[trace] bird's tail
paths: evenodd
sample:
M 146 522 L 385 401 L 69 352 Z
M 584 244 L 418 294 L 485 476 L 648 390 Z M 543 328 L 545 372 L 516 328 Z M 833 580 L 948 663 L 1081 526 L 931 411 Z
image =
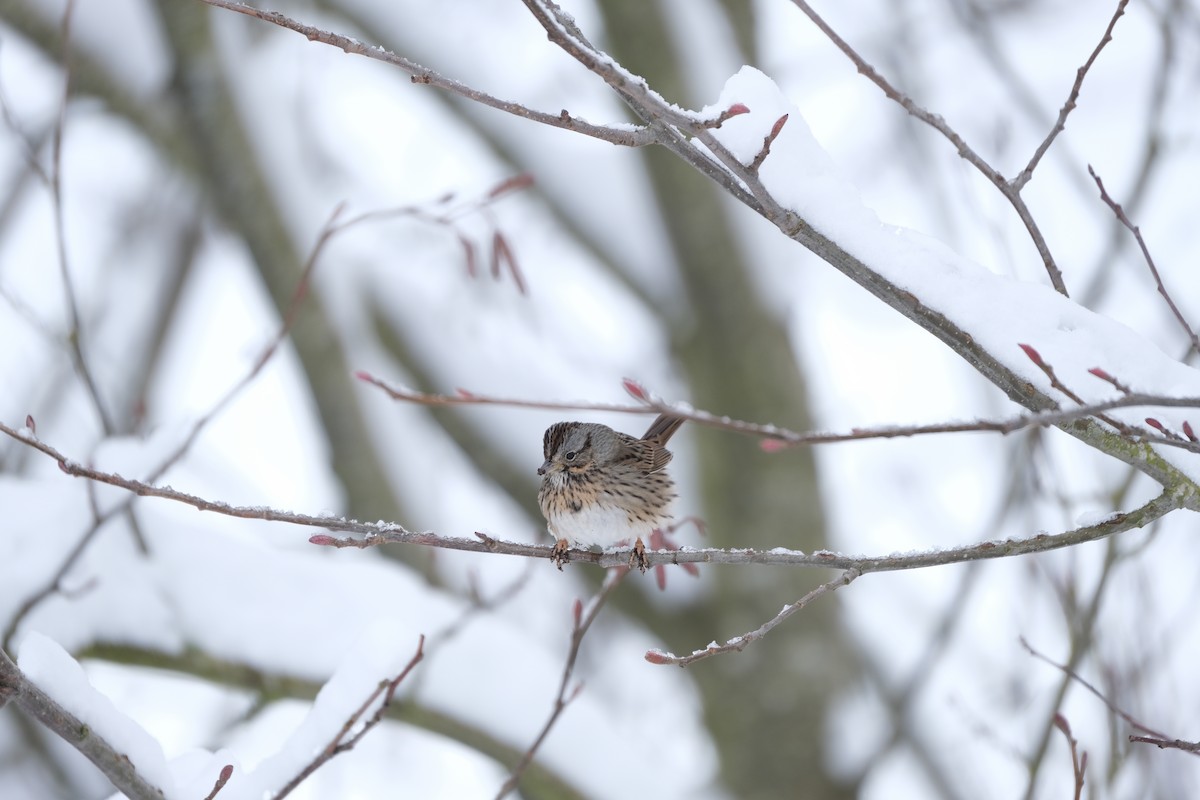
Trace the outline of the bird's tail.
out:
M 666 444 L 671 437 L 686 420 L 686 418 L 665 412 L 655 419 L 641 439 L 654 442 L 661 446 Z

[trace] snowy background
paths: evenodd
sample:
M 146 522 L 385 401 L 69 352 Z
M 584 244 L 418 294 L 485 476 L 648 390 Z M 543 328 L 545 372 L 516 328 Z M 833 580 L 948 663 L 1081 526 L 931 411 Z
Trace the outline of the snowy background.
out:
M 542 431 L 563 412 L 474 406 L 439 411 L 397 403 L 352 377 L 360 369 L 397 384 L 534 399 L 626 402 L 622 377 L 721 415 L 822 430 L 1014 416 L 1021 410 L 948 348 L 660 151 L 625 149 L 449 98 L 394 69 L 194 0 L 77 0 L 71 22 L 72 94 L 62 119 L 61 205 L 50 188 L 63 88 L 61 2 L 10 0 L 0 5 L 0 422 L 19 429 L 31 415 L 38 437 L 76 461 L 129 477 L 149 477 L 250 371 L 275 336 L 321 230 L 340 203 L 343 217 L 406 206 L 422 210 L 349 227 L 323 246 L 288 340 L 156 482 L 225 503 L 397 522 L 412 530 L 547 543 L 534 500 Z M 1173 738 L 1200 739 L 1195 521 L 1181 510 L 1151 528 L 1044 555 L 868 576 L 798 614 L 753 648 L 677 670 L 645 662 L 650 647 L 684 652 L 751 630 L 832 574 L 777 567 L 704 567 L 698 580 L 675 570 L 661 593 L 649 575 L 628 577 L 584 640 L 574 678 L 585 686 L 551 731 L 520 791 L 523 797 L 1073 798 L 1075 782 L 1059 712 L 1088 756 L 1087 791 L 1096 798 L 1200 796 L 1200 762 L 1190 754 L 1127 743 L 1131 727 L 1019 642 L 1075 669 L 1131 716 Z M 564 668 L 575 600 L 596 593 L 599 570 L 417 547 L 327 550 L 307 543 L 313 529 L 231 518 L 65 476 L 51 459 L 10 438 L 0 441 L 0 621 L 4 649 L 33 681 L 122 751 L 171 798 L 204 798 L 225 763 L 236 767 L 220 798 L 268 797 L 300 771 L 382 679 L 403 669 L 425 634 L 425 658 L 401 686 L 397 715 L 303 784 L 292 797 L 492 797 L 546 721 Z M 788 1 L 564 2 L 590 39 L 683 108 L 750 106 L 716 133 L 749 159 L 781 112 L 792 114 L 762 171 L 775 195 L 872 266 L 957 322 L 998 359 L 1049 394 L 1048 382 L 1017 346 L 1031 343 L 1073 389 L 1094 400 L 1115 392 L 1085 371 L 1099 366 L 1138 390 L 1197 397 L 1200 373 L 1132 238 L 1100 200 L 1088 164 L 1139 226 L 1183 316 L 1200 324 L 1195 187 L 1199 178 L 1200 9 L 1185 0 L 1133 3 L 1089 74 L 1077 108 L 1024 192 L 1072 293 L 1058 297 L 1012 207 L 941 138 L 889 101 Z M 777 547 L 883 555 L 1061 531 L 1157 495 L 1153 480 L 1057 431 L 957 434 L 764 452 L 747 436 L 687 425 L 672 442 L 681 514 L 702 517 L 708 532 L 680 528 L 685 545 Z M 820 5 L 829 24 L 895 84 L 948 122 L 1005 176 L 1016 175 L 1044 136 L 1116 7 L 1108 2 L 983 3 L 921 0 Z M 283 0 L 270 9 L 395 51 L 482 91 L 541 110 L 614 125 L 632 119 L 605 85 L 560 51 L 516 1 Z M 108 797 L 113 788 L 92 765 L 10 704 L 0 711 L 0 797 Z M 520 275 L 489 273 L 495 232 L 512 248 Z M 638 435 L 650 417 L 577 412 Z M 1194 481 L 1200 456 L 1164 447 L 1159 453 Z M 487 203 L 489 189 L 522 172 L 534 185 Z M 98 390 L 93 398 L 71 355 L 75 336 Z M 1189 411 L 1157 408 L 1152 415 L 1178 431 Z M 55 584 L 74 547 L 87 546 Z

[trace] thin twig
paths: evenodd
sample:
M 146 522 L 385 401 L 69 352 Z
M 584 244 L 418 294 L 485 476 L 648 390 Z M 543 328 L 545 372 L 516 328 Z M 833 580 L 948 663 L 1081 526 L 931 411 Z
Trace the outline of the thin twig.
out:
M 1066 119 L 1076 105 L 1085 77 L 1102 50 L 1113 39 L 1113 32 L 1118 20 L 1124 13 L 1129 0 L 1119 0 L 1117 7 L 1101 39 L 1094 49 L 1085 63 L 1077 70 L 1076 77 L 1066 101 L 1060 110 L 1054 126 L 1035 151 L 1027 165 L 1010 183 L 1016 191 L 1020 191 L 1031 178 L 1036 167 L 1055 139 L 1065 128 Z
M 514 767 L 509 777 L 496 794 L 496 800 L 500 800 L 516 789 L 524 772 L 532 762 L 538 751 L 561 714 L 582 689 L 582 683 L 570 688 L 571 680 L 583 638 L 615 589 L 630 571 L 628 567 L 619 567 L 609 571 L 601 587 L 586 606 L 576 600 L 574 623 L 567 655 L 558 691 L 549 716 L 533 742 Z
M 1145 525 L 1193 502 L 1185 487 L 1167 491 L 1133 511 L 1115 513 L 1102 522 L 1053 535 L 1042 533 L 1027 539 L 990 541 L 968 546 L 900 556 L 876 557 L 849 556 L 821 550 L 810 554 L 778 547 L 765 551 L 713 548 L 645 551 L 647 565 L 698 563 L 721 564 L 770 564 L 859 570 L 863 572 L 904 570 L 1047 551 L 1096 540 Z M 361 535 L 362 539 L 340 539 L 323 533 L 310 537 L 310 542 L 321 546 L 367 548 L 389 543 L 426 546 L 463 551 L 551 559 L 554 546 L 511 542 L 477 532 L 475 539 L 440 536 L 430 532 L 412 532 L 395 523 L 367 523 L 330 516 L 314 516 L 262 507 L 233 506 L 169 488 L 156 486 L 77 464 L 49 445 L 0 422 L 0 431 L 53 458 L 66 474 L 115 486 L 140 496 L 156 497 L 189 505 L 197 509 L 237 518 L 279 522 Z M 629 551 L 571 549 L 570 561 L 609 567 L 628 565 Z
M 1084 786 L 1084 781 L 1087 762 L 1087 751 L 1079 752 L 1078 743 L 1073 735 L 1069 724 L 1065 716 L 1060 713 L 1056 713 L 1052 724 L 1063 733 L 1068 743 L 1075 784 L 1074 800 L 1081 800 Z
M 1121 708 L 1089 682 L 1068 666 L 1054 661 L 1031 646 L 1023 636 L 1018 639 L 1022 647 L 1032 656 L 1057 669 L 1069 678 L 1080 685 L 1103 703 L 1111 712 L 1119 717 L 1136 730 L 1158 740 L 1168 740 L 1166 735 L 1143 724 Z
M 204 430 L 248 387 L 254 382 L 277 353 L 292 331 L 303 304 L 309 294 L 315 269 L 325 249 L 334 237 L 354 227 L 408 216 L 432 224 L 453 225 L 457 219 L 486 207 L 500 198 L 529 184 L 529 176 L 517 175 L 504 180 L 487 191 L 483 197 L 436 212 L 420 205 L 369 211 L 342 220 L 344 205 L 336 206 L 322 227 L 303 267 L 277 330 L 258 355 L 247 372 L 237 381 L 201 416 L 193 422 L 188 433 L 144 479 L 145 484 L 154 484 L 187 454 Z M 0 641 L 6 646 L 26 616 L 48 597 L 61 591 L 62 581 L 86 551 L 88 546 L 107 522 L 118 513 L 128 513 L 136 496 L 131 496 L 128 501 L 103 513 L 93 506 L 93 522 L 65 558 L 53 577 L 40 589 L 24 601 L 10 620 Z M 443 201 L 428 204 L 434 208 Z M 130 525 L 137 525 L 131 514 Z
M 310 40 L 336 47 L 349 54 L 359 55 L 397 67 L 410 75 L 413 83 L 434 86 L 486 106 L 526 119 L 554 127 L 565 129 L 621 146 L 640 147 L 655 142 L 655 132 L 647 126 L 631 130 L 627 127 L 619 128 L 592 124 L 573 116 L 565 110 L 555 114 L 538 111 L 518 103 L 503 100 L 441 75 L 435 71 L 379 46 L 370 46 L 351 38 L 298 22 L 280 13 L 256 8 L 231 0 L 200 0 L 208 5 L 249 16 L 301 34 Z
M 764 137 L 761 149 L 747 166 L 752 172 L 757 172 L 769 154 L 772 145 L 774 141 L 778 136 L 789 118 L 789 114 L 783 114 L 774 124 L 768 134 Z
M 820 29 L 823 34 L 849 58 L 860 72 L 882 90 L 886 96 L 904 108 L 908 113 L 936 130 L 952 143 L 961 157 L 973 166 L 991 182 L 1010 203 L 1027 230 L 1042 260 L 1053 287 L 1064 296 L 1068 295 L 1062 275 L 1030 210 L 1020 195 L 1019 187 L 1009 183 L 1004 176 L 984 159 L 939 115 L 931 113 L 894 87 L 850 45 L 835 32 L 805 0 L 791 0 Z
M 686 656 L 679 656 L 656 649 L 648 651 L 645 655 L 645 659 L 652 664 L 686 667 L 698 661 L 720 654 L 742 651 L 749 645 L 765 637 L 772 629 L 819 597 L 851 583 L 863 573 L 859 570 L 851 568 L 845 571 L 837 577 L 817 587 L 795 602 L 784 606 L 779 613 L 755 630 L 728 640 L 720 645 L 713 643 Z
M 455 395 L 431 394 L 391 384 L 361 370 L 355 375 L 361 380 L 379 388 L 396 400 L 429 406 L 492 405 L 533 409 L 599 411 L 626 414 L 671 413 L 707 427 L 762 437 L 764 449 L 773 450 L 802 445 L 818 445 L 872 439 L 887 439 L 936 434 L 971 432 L 993 432 L 1005 435 L 1029 428 L 1060 426 L 1114 409 L 1152 406 L 1200 409 L 1200 397 L 1172 397 L 1127 391 L 1126 396 L 1071 408 L 1017 416 L 1006 420 L 986 420 L 857 428 L 845 433 L 801 432 L 771 424 L 751 423 L 697 409 L 685 404 L 668 402 L 628 379 L 623 383 L 639 404 L 574 401 L 547 401 L 491 396 L 460 389 Z M 1200 452 L 1200 447 L 1149 435 L 1134 433 L 1139 441 L 1171 445 Z M 1123 423 L 1100 417 L 1114 426 L 1128 428 Z M 1058 387 L 1067 388 L 1054 376 L 1050 379 Z M 1111 384 L 1113 378 L 1096 375 Z
M 186 437 L 146 476 L 145 483 L 152 484 L 160 480 L 166 472 L 183 458 L 206 427 L 248 386 L 256 379 L 286 339 L 294 323 L 301 304 L 306 297 L 314 268 L 321 251 L 336 231 L 346 228 L 350 223 L 343 223 L 340 227 L 334 225 L 341 210 L 340 206 L 333 213 L 323 228 L 304 268 L 276 334 L 259 355 L 247 373 L 227 390 L 208 411 L 194 422 Z M 3 635 L 3 645 L 7 646 L 23 619 L 48 597 L 60 591 L 63 579 L 79 560 L 105 524 L 118 513 L 130 513 L 133 525 L 131 507 L 136 496 L 104 513 L 93 507 L 93 522 L 65 558 L 52 578 L 40 589 L 24 601 L 10 620 Z
M 71 23 L 75 2 L 68 0 L 64 12 L 61 26 L 64 72 L 61 102 L 52 135 L 51 150 L 50 187 L 54 220 L 55 237 L 60 273 L 70 325 L 68 340 L 75 367 L 84 384 L 105 435 L 112 435 L 115 429 L 85 355 L 83 347 L 83 328 L 69 260 L 66 242 L 62 182 L 62 149 L 67 111 L 71 90 L 72 73 L 69 67 L 69 52 L 71 45 Z
M 325 748 L 295 776 L 273 796 L 273 800 L 282 800 L 318 769 L 337 755 L 350 750 L 374 727 L 381 722 L 394 697 L 397 688 L 423 658 L 424 635 L 419 638 L 416 651 L 404 668 L 394 677 L 381 682 L 346 721 Z M 382 693 L 383 698 L 372 715 L 351 736 L 352 732 Z
M 534 562 L 529 560 L 519 574 L 489 597 L 483 597 L 476 585 L 475 575 L 470 575 L 470 589 L 468 593 L 469 605 L 453 620 L 430 635 L 428 639 L 431 648 L 435 648 L 454 638 L 474 619 L 484 613 L 496 611 L 520 594 L 528 585 L 533 575 Z
M 1088 171 L 1099 189 L 1102 201 L 1110 208 L 1120 223 L 1132 233 L 1142 253 L 1144 259 L 1156 283 L 1157 290 L 1167 303 L 1173 315 L 1187 335 L 1192 352 L 1200 355 L 1200 338 L 1184 316 L 1167 290 L 1157 267 L 1139 228 L 1129 219 L 1122 206 L 1114 200 L 1107 192 L 1101 179 L 1089 163 Z
M 1156 745 L 1160 749 L 1176 749 L 1196 755 L 1200 755 L 1200 741 L 1192 742 L 1177 739 L 1171 740 L 1167 740 L 1156 737 L 1129 735 L 1128 741 L 1135 743 L 1144 743 Z

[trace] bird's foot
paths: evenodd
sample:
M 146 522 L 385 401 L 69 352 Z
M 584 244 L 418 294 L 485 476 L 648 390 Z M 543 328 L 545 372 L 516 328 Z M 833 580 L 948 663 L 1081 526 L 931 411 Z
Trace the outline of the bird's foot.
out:
M 557 567 L 559 571 L 562 571 L 563 565 L 569 562 L 569 542 L 564 538 L 559 538 L 556 542 L 552 550 L 550 558 L 553 564 Z
M 644 544 L 641 538 L 638 537 L 631 551 L 628 564 L 631 569 L 637 567 L 643 575 L 650 566 L 647 558 Z

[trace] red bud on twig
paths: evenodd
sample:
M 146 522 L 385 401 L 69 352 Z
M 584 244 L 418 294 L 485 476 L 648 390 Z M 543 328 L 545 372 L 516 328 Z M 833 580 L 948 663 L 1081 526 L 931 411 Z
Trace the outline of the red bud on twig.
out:
M 779 134 L 789 118 L 789 114 L 784 114 L 775 122 L 769 135 L 769 138 L 772 142 Z
M 1184 433 L 1190 441 L 1194 442 L 1199 441 L 1193 432 L 1192 427 L 1188 421 L 1184 421 L 1182 425 L 1182 429 Z
M 574 602 L 572 610 L 573 618 L 575 627 L 578 628 L 581 624 L 583 609 L 583 604 L 581 600 L 577 598 Z
M 32 433 L 36 434 L 36 423 L 32 415 L 27 414 L 25 421 L 25 427 L 29 429 Z
M 1152 427 L 1161 432 L 1166 433 L 1165 427 L 1163 426 L 1161 422 L 1154 418 L 1147 417 L 1145 420 L 1146 424 Z
M 316 545 L 327 546 L 335 544 L 337 540 L 333 537 L 327 534 L 315 534 L 317 535 L 310 536 L 308 541 L 312 544 Z
M 750 109 L 742 103 L 735 103 L 716 117 L 714 120 L 704 123 L 706 127 L 715 128 L 720 128 L 723 123 L 732 117 L 744 114 L 749 113 Z
M 647 651 L 644 655 L 644 659 L 648 662 L 654 664 L 663 665 L 671 662 L 670 661 L 669 657 L 661 651 L 652 649 Z
M 760 449 L 765 452 L 770 453 L 778 452 L 789 447 L 790 444 L 780 439 L 769 439 L 762 439 L 759 443 Z
M 494 199 L 504 194 L 526 188 L 534 183 L 534 177 L 529 173 L 521 173 L 505 180 L 491 189 L 487 195 L 488 199 Z
M 1088 370 L 1089 373 L 1103 380 L 1111 382 L 1114 380 L 1106 371 L 1099 367 L 1095 367 Z
M 622 381 L 623 386 L 627 393 L 636 399 L 644 402 L 648 402 L 648 395 L 645 389 L 637 382 L 629 378 L 624 378 Z
M 1019 344 L 1019 347 L 1023 350 L 1027 357 L 1037 365 L 1039 366 L 1043 366 L 1044 362 L 1036 349 L 1030 345 L 1026 344 Z

